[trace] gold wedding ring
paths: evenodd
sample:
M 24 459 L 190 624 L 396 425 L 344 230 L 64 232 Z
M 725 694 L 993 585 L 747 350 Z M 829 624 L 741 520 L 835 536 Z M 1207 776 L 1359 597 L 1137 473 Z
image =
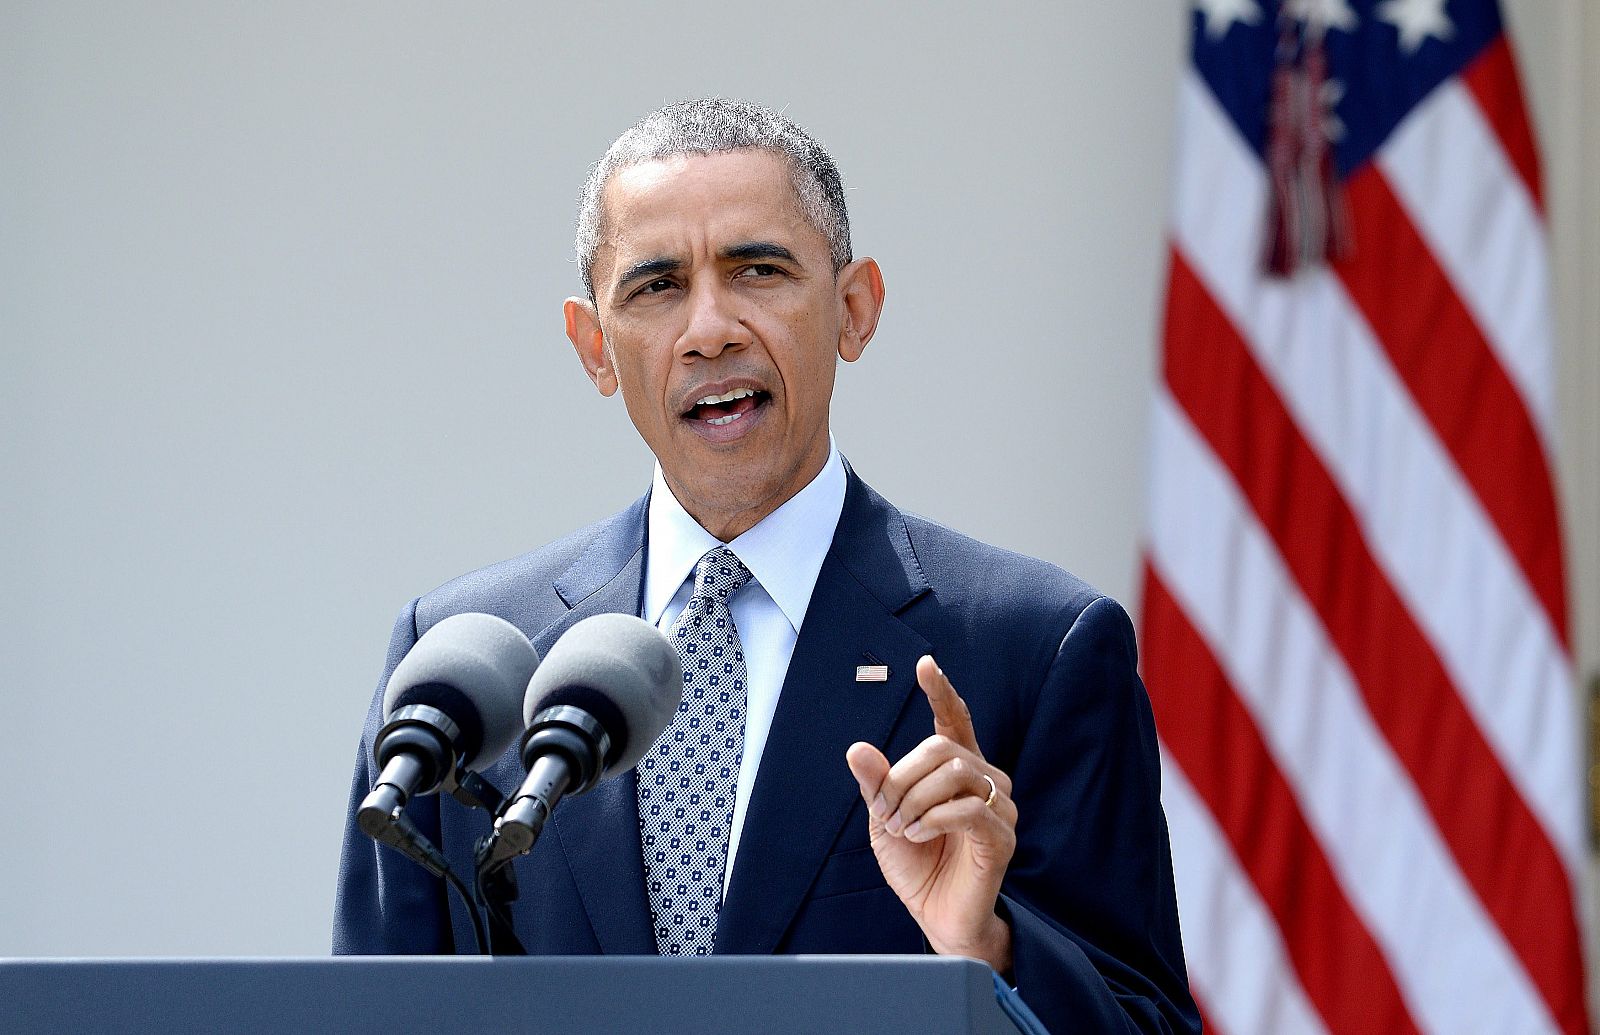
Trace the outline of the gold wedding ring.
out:
M 980 773 L 979 775 L 987 782 L 989 789 L 988 795 L 984 802 L 986 807 L 993 808 L 997 799 L 998 789 L 994 780 L 988 774 Z

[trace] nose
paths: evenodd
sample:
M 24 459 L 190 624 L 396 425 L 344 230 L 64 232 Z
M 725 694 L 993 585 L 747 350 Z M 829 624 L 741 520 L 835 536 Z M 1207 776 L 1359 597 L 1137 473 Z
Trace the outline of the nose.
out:
M 718 357 L 725 349 L 741 349 L 751 343 L 751 333 L 741 320 L 737 299 L 719 277 L 695 281 L 691 287 L 688 302 L 688 322 L 677 344 L 676 354 L 681 359 L 696 355 L 709 359 Z

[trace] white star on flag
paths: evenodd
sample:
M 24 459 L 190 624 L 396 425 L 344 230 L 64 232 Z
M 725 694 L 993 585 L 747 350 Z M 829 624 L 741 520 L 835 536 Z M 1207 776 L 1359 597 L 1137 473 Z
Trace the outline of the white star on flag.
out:
M 1313 36 L 1319 37 L 1331 28 L 1347 32 L 1355 30 L 1358 19 L 1347 0 L 1288 0 L 1285 9 L 1291 16 L 1303 22 Z
M 1194 6 L 1201 11 L 1205 25 L 1206 35 L 1213 40 L 1222 38 L 1236 21 L 1252 25 L 1261 21 L 1261 10 L 1256 0 L 1194 0 Z
M 1401 45 L 1407 53 L 1415 53 L 1427 38 L 1434 37 L 1444 41 L 1453 34 L 1453 25 L 1444 12 L 1445 0 L 1383 0 L 1374 11 L 1378 18 L 1395 26 L 1398 31 Z
M 1343 82 L 1337 79 L 1328 79 L 1323 84 L 1319 94 L 1319 100 L 1323 106 L 1325 117 L 1323 123 L 1328 139 L 1335 142 L 1343 141 L 1346 129 L 1336 110 L 1346 94 Z

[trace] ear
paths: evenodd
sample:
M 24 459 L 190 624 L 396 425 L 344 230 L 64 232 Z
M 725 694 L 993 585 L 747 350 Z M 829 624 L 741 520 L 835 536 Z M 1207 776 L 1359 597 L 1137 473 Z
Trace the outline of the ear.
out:
M 853 362 L 860 358 L 874 333 L 884 304 L 885 290 L 881 272 L 875 260 L 863 257 L 842 268 L 837 278 L 838 292 L 843 313 L 838 346 L 840 356 L 847 362 Z
M 595 307 L 586 299 L 571 297 L 564 302 L 563 309 L 567 334 L 584 369 L 602 395 L 609 397 L 618 390 L 617 374 L 610 359 Z

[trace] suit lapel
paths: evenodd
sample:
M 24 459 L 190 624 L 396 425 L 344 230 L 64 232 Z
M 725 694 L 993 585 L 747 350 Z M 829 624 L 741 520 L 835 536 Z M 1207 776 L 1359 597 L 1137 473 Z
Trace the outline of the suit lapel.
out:
M 860 793 L 843 759 L 848 746 L 859 739 L 884 746 L 915 684 L 915 662 L 930 649 L 926 641 L 895 615 L 928 589 L 899 513 L 851 473 L 839 529 L 819 575 L 790 664 L 747 811 L 729 891 L 718 921 L 715 952 L 756 954 L 773 952 L 796 914 Z M 855 682 L 857 665 L 885 663 L 891 672 L 887 682 Z
M 645 885 L 637 817 L 635 776 L 631 773 L 603 782 L 586 795 L 564 800 L 552 815 L 551 824 L 566 855 L 581 899 L 603 952 L 610 954 L 656 954 Z M 583 618 L 602 613 L 639 614 L 643 582 L 646 498 L 602 528 L 593 543 L 553 585 L 571 611 L 531 638 L 542 658 L 561 635 Z

